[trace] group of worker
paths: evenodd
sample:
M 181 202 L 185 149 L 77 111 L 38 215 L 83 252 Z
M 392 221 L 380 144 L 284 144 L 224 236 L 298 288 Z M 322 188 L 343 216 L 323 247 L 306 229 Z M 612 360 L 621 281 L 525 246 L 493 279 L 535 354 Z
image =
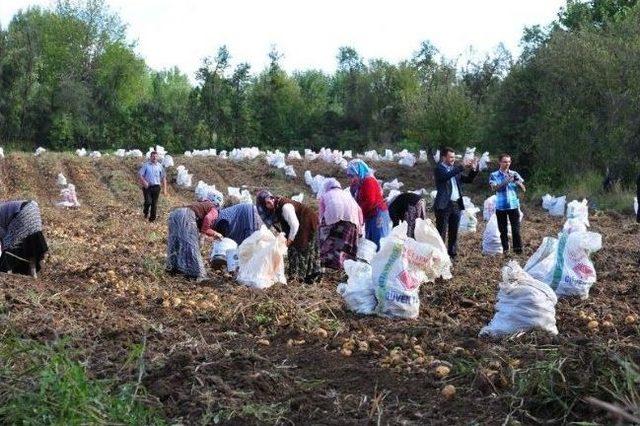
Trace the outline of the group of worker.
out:
M 311 207 L 283 196 L 273 194 L 265 188 L 256 194 L 256 204 L 237 204 L 225 208 L 223 195 L 217 191 L 210 191 L 206 198 L 172 211 L 169 216 L 168 225 L 167 270 L 201 280 L 207 277 L 205 263 L 200 254 L 200 237 L 213 239 L 232 238 L 238 245 L 264 224 L 275 232 L 283 232 L 287 242 L 287 274 L 289 278 L 308 283 L 316 281 L 326 269 L 340 270 L 347 259 L 356 259 L 359 239 L 366 238 L 380 248 L 380 242 L 401 220 L 408 223 L 408 237 L 413 237 L 416 220 L 427 216 L 427 202 L 422 196 L 412 193 L 401 193 L 388 204 L 383 195 L 383 190 L 372 169 L 363 160 L 357 159 L 348 163 L 346 171 L 350 187 L 345 191 L 337 178 L 326 179 L 319 198 L 319 208 L 317 212 Z M 463 161 L 458 165 L 454 149 L 446 147 L 441 150 L 441 159 L 434 171 L 437 193 L 433 205 L 437 229 L 447 245 L 449 256 L 454 260 L 457 255 L 457 241 L 461 212 L 464 208 L 462 184 L 472 182 L 478 172 L 477 160 Z M 499 156 L 500 168 L 489 176 L 489 185 L 496 194 L 496 214 L 504 252 L 509 252 L 508 227 L 510 222 L 514 253 L 522 253 L 518 192 L 526 190 L 523 179 L 517 172 L 510 170 L 511 158 L 507 153 Z M 151 221 L 155 220 L 157 199 L 162 186 L 166 189 L 166 173 L 153 152 L 149 161 L 140 169 L 139 178 L 144 194 L 144 215 Z

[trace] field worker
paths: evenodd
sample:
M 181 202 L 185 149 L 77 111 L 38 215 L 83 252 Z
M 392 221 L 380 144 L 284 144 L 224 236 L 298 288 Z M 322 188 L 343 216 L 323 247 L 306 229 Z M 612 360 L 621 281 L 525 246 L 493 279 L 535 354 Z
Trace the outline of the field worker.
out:
M 47 244 L 42 231 L 42 222 L 39 207 L 35 201 L 21 200 L 0 202 L 0 243 L 2 251 L 0 258 L 0 272 L 10 272 L 37 277 L 37 273 L 41 267 L 41 262 L 48 250 Z
M 157 212 L 157 205 L 162 184 L 163 191 L 163 195 L 167 196 L 167 186 L 166 173 L 163 166 L 158 161 L 158 155 L 155 150 L 151 152 L 149 161 L 144 163 L 139 172 L 138 177 L 139 183 L 143 189 L 144 203 L 143 211 L 144 217 L 149 219 L 150 222 L 155 221 Z
M 346 171 L 347 175 L 351 180 L 351 192 L 360 207 L 361 207 L 365 223 L 365 237 L 375 243 L 378 249 L 380 248 L 380 239 L 388 235 L 391 228 L 391 221 L 386 202 L 383 197 L 383 192 L 380 184 L 374 176 L 374 172 L 363 160 L 357 159 L 349 162 Z
M 240 203 L 221 209 L 213 227 L 215 231 L 219 233 L 223 236 L 232 239 L 239 245 L 247 238 L 262 226 L 263 223 L 255 205 L 247 203 Z
M 417 194 L 409 192 L 399 194 L 399 195 L 393 199 L 389 205 L 389 213 L 394 227 L 398 225 L 401 221 L 407 222 L 407 236 L 414 239 L 415 224 L 417 218 L 426 219 L 426 200 L 421 196 Z
M 223 195 L 218 191 L 210 191 L 206 200 L 193 203 L 187 206 L 175 209 L 169 214 L 168 223 L 168 240 L 166 268 L 169 273 L 180 273 L 188 277 L 193 278 L 200 282 L 207 277 L 204 263 L 200 251 L 200 235 L 216 239 L 223 237 L 212 228 L 217 218 L 219 206 L 223 204 Z
M 285 197 L 276 197 L 266 190 L 262 190 L 257 195 L 256 203 L 258 211 L 265 225 L 279 232 L 283 232 L 287 238 L 288 254 L 287 274 L 289 278 L 311 283 L 318 279 L 320 275 L 320 269 L 318 255 L 317 235 L 318 225 L 318 214 L 309 207 Z
M 440 161 L 434 171 L 437 194 L 434 201 L 434 209 L 436 221 L 436 226 L 442 238 L 446 243 L 449 256 L 454 260 L 457 255 L 457 239 L 461 213 L 464 208 L 462 188 L 462 183 L 471 183 L 478 173 L 477 168 L 477 160 L 473 160 L 461 165 L 455 165 L 455 151 L 451 148 L 445 147 L 441 149 Z M 466 168 L 468 171 L 466 175 L 463 174 Z
M 513 251 L 517 254 L 522 253 L 522 244 L 520 232 L 520 213 L 519 209 L 520 205 L 517 193 L 518 189 L 526 191 L 523 179 L 517 172 L 510 170 L 511 162 L 511 155 L 502 153 L 499 157 L 499 169 L 490 175 L 489 183 L 492 190 L 496 192 L 496 215 L 503 251 L 506 255 L 509 249 L 508 232 L 508 223 L 510 223 L 513 241 Z
M 337 270 L 342 268 L 344 261 L 348 259 L 356 260 L 358 237 L 362 235 L 364 222 L 362 210 L 350 194 L 342 190 L 341 184 L 333 177 L 324 181 L 324 192 L 319 201 L 319 219 L 320 223 L 318 240 L 321 266 Z

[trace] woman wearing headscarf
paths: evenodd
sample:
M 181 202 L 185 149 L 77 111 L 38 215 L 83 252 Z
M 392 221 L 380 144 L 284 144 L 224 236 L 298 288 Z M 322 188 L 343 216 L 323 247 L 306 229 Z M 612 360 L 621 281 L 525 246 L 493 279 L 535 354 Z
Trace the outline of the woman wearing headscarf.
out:
M 39 207 L 35 201 L 25 200 L 0 202 L 0 238 L 2 253 L 0 257 L 0 272 L 10 272 L 36 277 L 41 267 L 41 262 L 48 250 L 47 244 L 43 234 L 42 222 Z
M 218 210 L 223 201 L 223 195 L 217 191 L 210 191 L 206 200 L 193 203 L 187 206 L 175 209 L 170 214 L 168 220 L 168 242 L 166 268 L 169 272 L 182 274 L 188 277 L 201 281 L 207 278 L 205 265 L 200 252 L 200 235 L 216 239 L 221 238 L 220 234 L 213 230 L 213 226 L 218 216 Z
M 263 190 L 258 193 L 256 201 L 257 209 L 265 225 L 285 234 L 287 239 L 288 255 L 287 275 L 291 278 L 302 280 L 308 283 L 315 281 L 320 276 L 320 270 L 318 258 L 317 234 L 318 226 L 318 215 L 309 207 L 287 198 L 273 196 L 269 191 Z
M 262 221 L 255 205 L 247 203 L 240 203 L 220 210 L 218 217 L 213 225 L 214 230 L 224 236 L 233 240 L 239 245 L 252 234 L 262 226 Z
M 342 190 L 341 184 L 333 177 L 324 181 L 324 192 L 319 201 L 319 216 L 320 224 L 318 236 L 321 266 L 333 269 L 341 269 L 345 260 L 350 259 L 355 259 L 357 254 L 357 241 L 363 230 L 363 218 L 362 211 L 351 195 Z
M 348 164 L 346 173 L 351 180 L 351 192 L 360 207 L 361 207 L 365 223 L 365 237 L 375 243 L 378 249 L 380 248 L 380 239 L 388 234 L 390 230 L 390 218 L 387 204 L 383 197 L 383 191 L 373 172 L 364 161 L 357 159 L 352 161 Z
M 416 218 L 426 219 L 426 202 L 424 198 L 417 194 L 408 192 L 397 195 L 389 204 L 389 214 L 394 227 L 398 225 L 402 221 L 407 222 L 407 237 L 414 238 Z

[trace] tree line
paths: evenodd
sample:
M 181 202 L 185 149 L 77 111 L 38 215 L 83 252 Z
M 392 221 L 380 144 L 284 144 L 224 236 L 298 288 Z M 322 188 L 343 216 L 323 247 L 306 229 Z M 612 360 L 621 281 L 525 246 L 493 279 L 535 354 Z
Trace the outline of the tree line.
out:
M 486 57 L 461 63 L 443 56 L 428 40 L 420 44 L 412 57 L 395 64 L 381 59 L 365 60 L 351 47 L 341 47 L 336 55 L 337 67 L 332 75 L 315 69 L 288 73 L 279 65 L 283 55 L 274 48 L 269 54 L 269 65 L 263 70 L 254 70 L 246 63 L 231 67 L 231 53 L 224 45 L 202 62 L 193 83 L 177 68 L 159 71 L 150 69 L 127 37 L 126 25 L 100 0 L 59 0 L 52 9 L 32 7 L 16 13 L 6 29 L 0 27 L 0 145 L 26 150 L 39 146 L 59 150 L 78 148 L 101 149 L 144 147 L 160 143 L 172 152 L 213 147 L 227 149 L 238 146 L 289 149 L 329 147 L 360 150 L 375 147 L 426 149 L 447 145 L 460 149 L 470 145 L 495 152 L 510 151 L 526 175 L 551 186 L 589 170 L 603 174 L 608 167 L 620 178 L 629 179 L 635 173 L 640 147 L 640 10 L 636 0 L 569 0 L 551 24 L 524 29 L 521 55 L 515 59 L 502 45 Z

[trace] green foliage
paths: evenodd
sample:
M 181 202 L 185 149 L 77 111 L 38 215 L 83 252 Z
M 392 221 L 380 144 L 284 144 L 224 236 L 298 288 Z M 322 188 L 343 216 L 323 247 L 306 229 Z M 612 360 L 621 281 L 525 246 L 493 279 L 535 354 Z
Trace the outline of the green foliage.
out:
M 103 0 L 60 0 L 53 10 L 32 7 L 17 13 L 6 29 L 0 29 L 0 144 L 32 149 L 36 144 L 59 150 L 84 146 L 95 149 L 130 148 L 161 144 L 172 152 L 213 147 L 221 149 L 250 145 L 266 148 L 295 149 L 329 147 L 357 150 L 388 148 L 419 150 L 449 145 L 459 149 L 474 144 L 493 153 L 504 151 L 513 153 L 515 166 L 534 187 L 557 189 L 590 172 L 602 177 L 608 167 L 614 178 L 629 183 L 635 174 L 640 153 L 639 123 L 640 95 L 640 9 L 636 0 L 569 0 L 553 23 L 525 28 L 522 39 L 522 53 L 516 62 L 502 45 L 491 54 L 461 65 L 440 56 L 436 47 L 429 41 L 422 42 L 410 60 L 394 64 L 380 59 L 364 60 L 354 48 L 346 46 L 337 50 L 337 70 L 331 75 L 313 70 L 288 73 L 278 65 L 283 54 L 272 48 L 267 68 L 254 74 L 244 62 L 231 69 L 231 53 L 225 45 L 201 63 L 194 86 L 180 70 L 151 71 L 135 53 L 118 16 L 110 11 Z
M 118 386 L 106 381 L 98 381 L 89 377 L 85 367 L 80 363 L 71 359 L 69 349 L 61 342 L 52 346 L 48 346 L 15 337 L 4 336 L 0 343 L 0 422 L 7 424 L 66 424 L 70 425 L 91 424 L 164 424 L 163 419 L 156 413 L 142 404 L 138 399 L 142 393 L 142 389 L 134 384 Z

